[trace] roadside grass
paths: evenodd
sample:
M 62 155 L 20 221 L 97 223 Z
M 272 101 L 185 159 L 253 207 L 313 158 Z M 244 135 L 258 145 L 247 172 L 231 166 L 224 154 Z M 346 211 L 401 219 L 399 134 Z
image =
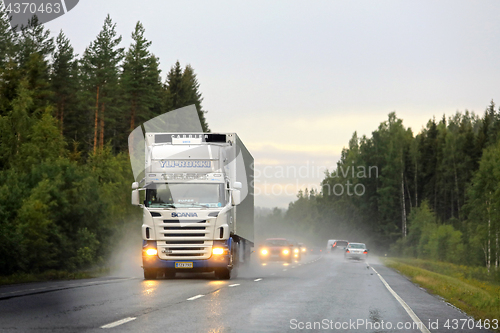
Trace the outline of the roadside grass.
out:
M 493 266 L 489 273 L 486 267 L 473 267 L 462 265 L 458 265 L 450 263 L 410 258 L 391 258 L 405 264 L 425 269 L 434 272 L 460 279 L 486 281 L 500 286 L 500 270 L 495 270 Z
M 447 301 L 476 319 L 484 321 L 486 318 L 490 321 L 495 320 L 500 321 L 500 285 L 489 282 L 468 278 L 467 266 L 450 267 L 454 264 L 434 263 L 427 261 L 412 259 L 388 258 L 383 261 L 386 266 L 396 269 L 404 275 L 410 278 L 415 283 L 430 291 L 432 293 L 441 296 Z M 425 269 L 420 266 L 438 270 L 446 273 L 434 272 L 429 269 Z M 500 332 L 500 327 L 495 331 Z M 499 327 L 500 322 L 497 322 Z
M 51 270 L 41 273 L 17 273 L 12 275 L 6 276 L 0 276 L 0 285 L 6 285 L 24 283 L 49 281 L 82 279 L 99 277 L 105 275 L 109 274 L 109 268 L 99 268 L 95 269 L 86 271 L 71 272 L 67 271 Z

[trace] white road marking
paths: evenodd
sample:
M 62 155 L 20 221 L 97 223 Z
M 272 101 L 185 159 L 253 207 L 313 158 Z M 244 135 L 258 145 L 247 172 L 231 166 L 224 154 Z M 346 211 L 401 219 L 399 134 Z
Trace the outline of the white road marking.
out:
M 194 296 L 190 298 L 187 299 L 188 301 L 197 299 L 202 297 L 205 295 L 198 295 Z
M 417 324 L 420 329 L 421 333 L 431 333 L 423 323 L 413 311 L 406 303 L 390 286 L 380 274 L 372 267 L 371 266 L 372 269 L 378 276 L 382 282 L 389 291 L 398 301 L 403 307 L 412 319 Z
M 231 285 L 227 286 L 229 287 L 233 287 L 241 285 L 239 284 L 233 284 Z
M 116 321 L 112 323 L 105 325 L 104 325 L 100 327 L 104 329 L 107 328 L 112 328 L 126 323 L 132 321 L 136 319 L 136 317 L 129 317 L 122 319 L 123 320 Z
M 287 271 L 287 269 L 283 269 L 283 271 Z
M 253 281 L 257 282 L 263 280 L 261 279 L 263 278 L 258 278 Z

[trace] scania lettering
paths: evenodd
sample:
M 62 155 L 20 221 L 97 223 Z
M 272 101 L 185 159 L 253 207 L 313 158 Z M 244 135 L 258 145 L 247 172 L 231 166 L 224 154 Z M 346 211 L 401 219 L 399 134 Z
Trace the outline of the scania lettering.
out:
M 254 224 L 253 169 L 253 158 L 240 139 L 235 133 L 163 133 L 149 132 L 145 134 L 144 178 L 138 177 L 132 185 L 132 204 L 140 206 L 143 210 L 142 236 L 143 240 L 142 259 L 145 279 L 155 279 L 161 276 L 174 277 L 177 272 L 215 272 L 215 276 L 220 279 L 228 279 L 236 275 L 238 266 L 248 263 L 253 245 Z
M 175 213 L 175 212 L 170 215 L 173 217 L 197 217 L 199 216 L 195 213 Z M 180 199 L 179 198 L 179 202 L 181 202 L 184 200 Z

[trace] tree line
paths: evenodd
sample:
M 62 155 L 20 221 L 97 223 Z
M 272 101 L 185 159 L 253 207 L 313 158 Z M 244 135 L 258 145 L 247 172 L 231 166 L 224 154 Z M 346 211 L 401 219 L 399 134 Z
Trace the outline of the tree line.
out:
M 308 190 L 300 191 L 297 200 L 291 203 L 283 218 L 311 238 L 315 235 L 321 235 L 325 238 L 344 238 L 354 241 L 365 241 L 382 252 L 458 263 L 498 268 L 500 259 L 500 139 L 500 112 L 492 101 L 481 117 L 472 112 L 457 112 L 448 118 L 430 119 L 424 128 L 417 134 L 403 125 L 403 120 L 398 118 L 394 112 L 389 114 L 388 119 L 380 124 L 370 137 L 353 134 L 348 146 L 343 149 L 335 170 L 327 171 L 321 185 L 322 191 Z M 351 192 L 340 192 L 347 184 L 351 185 Z M 372 175 L 366 174 L 371 167 Z
M 34 18 L 16 34 L 11 27 L 5 11 L 1 7 L 0 28 L 0 274 L 5 275 L 21 272 L 41 272 L 49 269 L 74 270 L 104 262 L 124 226 L 138 214 L 130 205 L 130 184 L 133 178 L 128 157 L 127 139 L 131 130 L 157 115 L 195 103 L 204 131 L 209 131 L 202 105 L 202 96 L 194 69 L 189 65 L 182 67 L 177 60 L 162 81 L 159 58 L 150 51 L 151 42 L 146 39 L 144 26 L 138 21 L 132 34 L 132 42 L 128 48 L 121 47 L 121 38 L 109 14 L 105 19 L 101 31 L 80 56 L 76 54 L 69 40 L 62 31 L 54 39 L 47 29 Z

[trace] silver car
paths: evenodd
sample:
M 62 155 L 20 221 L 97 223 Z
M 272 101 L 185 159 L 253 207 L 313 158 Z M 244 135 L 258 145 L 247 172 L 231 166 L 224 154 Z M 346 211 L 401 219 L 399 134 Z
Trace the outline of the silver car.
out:
M 345 249 L 344 256 L 345 259 L 357 259 L 366 260 L 368 256 L 368 249 L 367 249 L 365 244 L 363 243 L 349 243 Z

